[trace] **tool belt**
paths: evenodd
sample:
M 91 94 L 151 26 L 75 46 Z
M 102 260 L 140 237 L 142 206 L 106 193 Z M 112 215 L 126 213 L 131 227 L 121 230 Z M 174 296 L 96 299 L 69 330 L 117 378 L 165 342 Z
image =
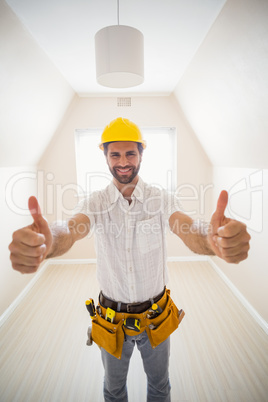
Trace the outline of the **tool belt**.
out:
M 99 306 L 96 310 L 96 314 L 92 319 L 92 331 L 91 335 L 92 339 L 98 346 L 103 348 L 109 353 L 119 359 L 121 358 L 122 350 L 125 337 L 125 334 L 132 336 L 137 335 L 137 331 L 125 327 L 124 323 L 129 317 L 139 320 L 140 326 L 139 334 L 146 330 L 152 348 L 154 348 L 167 339 L 172 332 L 176 330 L 184 315 L 184 311 L 177 308 L 170 296 L 170 290 L 165 290 L 158 300 L 154 297 L 154 302 L 156 302 L 163 312 L 154 318 L 148 318 L 148 311 L 152 305 L 150 301 L 142 303 L 129 304 L 121 303 L 120 308 L 120 312 L 116 312 L 112 323 L 105 319 L 107 307 L 109 307 L 116 311 L 119 303 L 106 299 L 100 292 L 100 301 Z M 139 310 L 144 303 L 147 303 L 144 311 Z M 116 305 L 107 306 L 107 300 Z M 128 312 L 129 310 L 133 311 L 133 308 L 141 312 Z

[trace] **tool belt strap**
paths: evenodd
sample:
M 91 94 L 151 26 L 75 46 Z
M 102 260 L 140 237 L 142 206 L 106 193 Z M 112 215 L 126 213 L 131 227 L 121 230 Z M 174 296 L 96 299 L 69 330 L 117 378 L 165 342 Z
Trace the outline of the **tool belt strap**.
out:
M 130 313 L 135 314 L 139 314 L 144 312 L 149 309 L 152 305 L 152 304 L 156 303 L 162 298 L 165 293 L 165 287 L 164 290 L 159 294 L 153 298 L 144 302 L 136 303 L 127 303 L 117 302 L 105 297 L 101 291 L 99 295 L 99 302 L 102 307 L 109 308 L 117 312 Z

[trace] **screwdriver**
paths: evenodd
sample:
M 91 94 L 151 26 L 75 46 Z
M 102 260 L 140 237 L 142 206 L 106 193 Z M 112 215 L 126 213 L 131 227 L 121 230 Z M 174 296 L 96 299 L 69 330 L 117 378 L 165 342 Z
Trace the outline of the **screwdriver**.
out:
M 87 299 L 85 303 L 87 309 L 89 313 L 91 318 L 93 318 L 94 317 L 96 313 L 95 308 L 94 301 L 91 297 L 88 301 Z
M 149 313 L 152 313 L 149 318 L 154 318 L 161 314 L 163 310 L 162 309 L 158 304 L 154 303 L 153 305 L 152 303 L 151 310 L 150 308 Z

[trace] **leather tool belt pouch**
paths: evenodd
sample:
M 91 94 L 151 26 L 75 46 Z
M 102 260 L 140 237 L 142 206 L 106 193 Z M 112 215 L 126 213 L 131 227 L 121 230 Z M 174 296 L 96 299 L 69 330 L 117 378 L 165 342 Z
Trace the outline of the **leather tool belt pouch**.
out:
M 101 317 L 97 311 L 95 316 L 92 321 L 92 340 L 101 348 L 103 348 L 109 353 L 120 359 L 123 345 L 124 338 L 124 334 L 122 328 L 123 322 L 118 313 L 116 315 L 112 323 L 104 319 L 106 312 L 105 308 L 101 307 L 102 315 Z
M 169 337 L 172 332 L 176 330 L 184 315 L 183 309 L 179 311 L 170 296 L 170 290 L 167 290 L 163 296 L 157 303 L 161 308 L 163 310 L 161 314 L 154 318 L 147 318 L 148 311 L 138 314 L 123 313 L 117 312 L 112 323 L 104 319 L 106 312 L 106 308 L 100 306 L 101 312 L 101 316 L 96 310 L 96 315 L 92 320 L 92 339 L 99 347 L 103 347 L 107 352 L 119 359 L 122 358 L 121 357 L 125 334 L 132 336 L 137 335 L 137 332 L 123 327 L 124 320 L 130 317 L 132 317 L 140 320 L 140 333 L 146 330 L 149 339 L 152 347 L 154 348 Z
M 152 347 L 154 348 L 167 339 L 178 327 L 181 321 L 185 314 L 183 310 L 179 311 L 175 304 L 170 296 L 170 290 L 166 290 L 166 294 L 163 296 L 167 298 L 164 300 L 161 299 L 157 304 L 163 309 L 163 312 L 155 318 L 147 319 L 147 323 L 146 330 Z

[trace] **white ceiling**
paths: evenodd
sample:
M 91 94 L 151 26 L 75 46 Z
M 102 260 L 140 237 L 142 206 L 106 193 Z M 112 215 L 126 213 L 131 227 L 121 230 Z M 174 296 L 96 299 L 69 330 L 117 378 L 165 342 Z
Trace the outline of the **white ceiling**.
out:
M 143 84 L 132 89 L 130 94 L 145 95 L 169 95 L 175 88 L 224 5 L 225 0 L 119 0 L 119 7 L 120 24 L 132 26 L 138 29 L 144 34 L 145 46 L 145 80 Z M 79 96 L 113 95 L 114 90 L 103 87 L 96 83 L 95 74 L 95 62 L 94 35 L 100 29 L 106 26 L 117 24 L 117 0 L 5 0 L 56 66 L 74 90 Z M 123 89 L 115 92 L 129 92 Z
M 129 25 L 142 30 L 145 40 L 145 83 L 130 90 L 115 90 L 103 87 L 96 83 L 95 72 L 94 35 L 100 28 L 117 23 L 117 0 L 0 0 L 0 86 L 1 90 L 0 105 L 0 166 L 36 165 L 72 104 L 76 93 L 81 96 L 117 96 L 121 93 L 131 96 L 166 95 L 173 94 L 190 125 L 214 166 L 248 167 L 268 170 L 268 113 L 268 0 L 120 0 L 120 24 Z

